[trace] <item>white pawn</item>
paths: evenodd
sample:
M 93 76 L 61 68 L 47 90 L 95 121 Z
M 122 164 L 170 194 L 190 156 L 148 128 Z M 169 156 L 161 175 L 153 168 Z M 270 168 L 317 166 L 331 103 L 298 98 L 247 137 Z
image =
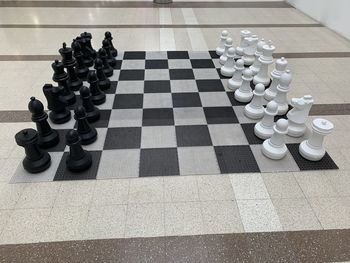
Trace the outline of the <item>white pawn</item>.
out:
M 226 40 L 228 36 L 228 32 L 227 30 L 223 30 L 221 33 L 219 45 L 216 49 L 216 53 L 219 57 L 220 56 L 224 53 L 225 48 L 224 45 Z
M 264 140 L 270 138 L 272 135 L 274 131 L 273 132 L 274 122 L 274 118 L 277 114 L 278 110 L 278 106 L 274 101 L 270 101 L 267 105 L 264 111 L 264 116 L 262 120 L 255 124 L 254 129 L 254 134 L 259 138 Z
M 279 83 L 280 76 L 285 72 L 288 64 L 287 60 L 283 57 L 282 58 L 277 60 L 275 65 L 275 69 L 270 73 L 272 81 L 270 86 L 265 92 L 265 96 L 264 96 L 266 100 L 271 101 L 276 96 L 277 92 L 277 87 Z
M 245 38 L 250 37 L 252 35 L 251 31 L 247 30 L 241 30 L 240 32 L 240 36 L 241 38 L 239 46 L 236 49 L 235 59 L 240 59 L 243 55 L 243 48 L 247 46 L 247 42 L 246 42 Z
M 264 115 L 263 99 L 265 90 L 265 86 L 261 84 L 257 84 L 253 92 L 253 97 L 250 103 L 246 105 L 244 109 L 244 113 L 248 118 L 253 119 L 261 119 Z
M 235 70 L 234 68 L 235 64 L 234 57 L 235 52 L 235 48 L 234 47 L 230 47 L 228 50 L 227 55 L 227 59 L 224 65 L 225 66 L 222 66 L 220 71 L 221 75 L 225 76 L 226 77 L 232 77 Z
M 277 93 L 275 99 L 274 97 L 274 101 L 278 104 L 278 115 L 283 115 L 287 113 L 289 107 L 288 106 L 287 93 L 289 92 L 290 86 L 292 80 L 292 76 L 290 72 L 290 70 L 286 70 L 286 72 L 282 74 L 279 81 L 279 85 L 277 87 Z
M 285 119 L 279 119 L 276 123 L 273 128 L 274 132 L 271 138 L 265 140 L 262 145 L 262 151 L 265 156 L 271 159 L 277 160 L 281 159 L 286 156 L 288 150 L 285 144 L 285 135 L 287 134 L 288 128 L 288 121 Z
M 234 67 L 235 70 L 231 79 L 228 80 L 228 89 L 235 91 L 236 90 L 241 86 L 243 81 L 242 78 L 242 73 L 245 68 L 244 67 L 244 61 L 241 59 L 239 59 L 236 63 Z
M 334 127 L 333 123 L 325 119 L 318 118 L 314 120 L 313 119 L 312 128 L 313 132 L 311 136 L 308 140 L 303 141 L 299 146 L 299 153 L 306 159 L 312 161 L 317 161 L 321 160 L 324 156 L 325 154 L 325 150 L 323 146 L 324 136 L 331 133 Z
M 263 47 L 266 43 L 263 37 L 258 43 L 257 45 L 257 49 L 255 53 L 255 60 L 252 66 L 250 66 L 250 68 L 252 71 L 254 76 L 259 72 L 261 65 L 260 61 L 259 60 L 260 56 L 262 56 L 263 52 Z
M 288 135 L 294 137 L 299 137 L 303 136 L 306 130 L 306 126 L 305 124 L 314 101 L 311 95 L 306 95 L 301 98 L 293 98 L 290 103 L 293 108 L 289 111 L 287 115 L 288 121 Z
M 219 63 L 222 65 L 224 65 L 227 59 L 227 53 L 229 48 L 232 47 L 233 40 L 231 39 L 233 38 L 227 38 L 224 45 L 225 49 L 224 47 L 224 51 L 223 53 L 220 57 Z
M 259 72 L 254 77 L 253 81 L 254 85 L 255 85 L 259 83 L 265 84 L 263 85 L 266 86 L 271 82 L 268 72 L 269 65 L 273 63 L 273 53 L 276 49 L 274 45 L 273 47 L 271 40 L 270 42 L 269 40 L 267 44 L 263 46 L 263 54 L 259 59 L 259 60 L 261 64 Z
M 234 94 L 235 99 L 240 102 L 248 102 L 252 99 L 253 95 L 252 90 L 250 84 L 253 78 L 252 72 L 250 69 L 246 69 L 245 71 L 244 69 L 243 75 L 241 78 L 242 82 L 240 87 L 239 85 L 239 89 L 236 90 Z

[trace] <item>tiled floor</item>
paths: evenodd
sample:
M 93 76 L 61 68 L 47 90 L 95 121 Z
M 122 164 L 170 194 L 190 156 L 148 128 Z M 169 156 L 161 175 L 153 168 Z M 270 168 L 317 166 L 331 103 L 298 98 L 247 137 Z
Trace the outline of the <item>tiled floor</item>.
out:
M 206 175 L 200 176 L 117 179 L 90 181 L 28 183 L 8 184 L 23 156 L 23 151 L 14 142 L 14 134 L 20 129 L 35 126 L 28 122 L 0 122 L 0 244 L 30 243 L 35 242 L 114 238 L 177 236 L 232 233 L 318 230 L 350 228 L 350 115 L 330 115 L 324 117 L 335 123 L 335 130 L 325 140 L 326 147 L 340 169 L 336 171 L 302 172 L 274 173 L 267 173 L 215 175 Z M 317 52 L 350 52 L 350 42 L 325 27 L 321 27 L 313 20 L 293 8 L 234 8 L 203 8 L 195 6 L 183 8 L 128 8 L 64 8 L 0 7 L 1 22 L 0 27 L 0 111 L 26 110 L 29 97 L 33 95 L 44 101 L 41 88 L 44 83 L 51 81 L 51 60 L 37 61 L 39 55 L 57 55 L 57 51 L 63 41 L 69 41 L 81 31 L 88 30 L 93 34 L 93 45 L 98 48 L 105 31 L 110 30 L 115 37 L 115 43 L 119 50 L 187 50 L 202 51 L 215 48 L 222 28 L 226 28 L 237 43 L 241 28 L 248 28 L 260 36 L 273 40 L 277 48 L 276 52 L 288 54 Z M 350 69 L 350 56 L 333 58 L 331 53 L 324 58 L 314 54 L 312 58 L 301 57 L 288 59 L 293 75 L 293 82 L 289 97 L 312 94 L 317 104 L 329 104 L 350 103 L 348 73 Z M 113 157 L 101 156 L 107 162 L 113 162 Z M 29 61 L 25 55 L 34 55 L 34 61 Z M 200 121 L 201 116 L 194 116 L 194 121 Z M 134 172 L 125 168 L 125 174 Z M 183 116 L 186 112 L 176 113 Z M 85 24 L 91 27 L 85 30 Z

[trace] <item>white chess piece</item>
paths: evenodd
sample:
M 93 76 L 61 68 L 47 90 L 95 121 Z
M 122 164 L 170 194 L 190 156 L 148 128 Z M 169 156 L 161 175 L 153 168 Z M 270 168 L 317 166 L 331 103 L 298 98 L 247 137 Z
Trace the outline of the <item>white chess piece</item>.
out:
M 224 46 L 225 48 L 223 53 L 220 57 L 219 63 L 222 65 L 224 65 L 227 59 L 227 53 L 229 48 L 232 47 L 233 40 L 231 40 L 233 39 L 228 37 L 225 42 Z
M 235 55 L 235 49 L 234 47 L 230 47 L 228 50 L 227 55 L 227 59 L 224 65 L 225 66 L 222 66 L 220 71 L 221 75 L 225 76 L 226 77 L 232 77 L 235 70 L 234 65 L 235 67 L 234 53 Z
M 257 84 L 253 92 L 253 97 L 250 103 L 245 106 L 244 111 L 245 116 L 251 119 L 261 119 L 264 115 L 263 99 L 265 90 L 265 86 L 261 84 Z
M 271 40 L 270 42 L 269 40 L 267 44 L 263 46 L 263 54 L 259 59 L 259 60 L 261 64 L 259 72 L 254 77 L 253 81 L 254 85 L 258 84 L 259 83 L 263 84 L 266 87 L 270 82 L 270 78 L 268 72 L 269 65 L 273 63 L 273 53 L 276 49 L 274 45 L 273 47 Z
M 249 69 L 245 69 L 241 78 L 241 84 L 238 89 L 237 88 L 234 94 L 234 97 L 237 101 L 242 102 L 248 102 L 252 99 L 253 95 L 250 83 L 251 82 L 253 77 L 252 75 L 252 71 Z
M 285 135 L 287 134 L 288 128 L 288 121 L 285 119 L 279 119 L 276 123 L 273 128 L 274 132 L 271 138 L 265 140 L 262 145 L 262 151 L 265 156 L 271 159 L 277 160 L 281 159 L 286 156 L 288 150 L 285 144 Z
M 236 49 L 235 59 L 239 59 L 242 58 L 243 54 L 243 48 L 247 46 L 247 42 L 246 42 L 245 38 L 250 37 L 252 35 L 251 31 L 247 30 L 241 30 L 240 32 L 240 36 L 241 38 L 239 46 Z
M 305 124 L 314 101 L 311 95 L 306 95 L 301 98 L 293 98 L 290 103 L 293 108 L 289 111 L 287 115 L 288 121 L 288 135 L 294 137 L 299 137 L 303 136 L 306 130 L 306 126 Z
M 274 117 L 277 115 L 278 111 L 278 106 L 274 101 L 270 101 L 267 105 L 264 111 L 264 116 L 262 120 L 257 123 L 254 127 L 254 134 L 259 138 L 264 140 L 269 138 L 273 135 L 274 131 L 273 129 L 274 125 Z
M 321 160 L 324 156 L 325 154 L 325 150 L 323 146 L 323 142 L 326 135 L 331 133 L 334 127 L 333 123 L 325 119 L 318 118 L 313 120 L 312 127 L 313 132 L 311 136 L 308 140 L 303 141 L 299 146 L 299 153 L 306 159 L 312 161 L 317 161 Z
M 228 36 L 228 32 L 227 30 L 223 30 L 221 33 L 220 40 L 218 47 L 216 49 L 216 53 L 219 57 L 220 56 L 224 53 L 225 47 L 224 45 L 226 40 Z
M 260 61 L 259 60 L 260 56 L 262 56 L 263 52 L 263 47 L 266 43 L 263 37 L 259 42 L 258 42 L 256 51 L 254 55 L 255 55 L 255 59 L 253 65 L 249 67 L 252 71 L 254 76 L 259 72 L 261 65 Z
M 228 80 L 228 89 L 235 91 L 237 89 L 242 85 L 242 73 L 245 68 L 244 67 L 244 63 L 242 59 L 239 59 L 236 63 L 234 67 L 235 70 L 231 79 Z
M 292 80 L 292 76 L 290 72 L 290 70 L 286 70 L 286 72 L 281 75 L 278 86 L 277 87 L 277 93 L 275 99 L 274 97 L 274 101 L 278 104 L 278 115 L 283 115 L 287 113 L 289 107 L 288 106 L 287 93 L 288 93 L 290 89 L 290 85 Z
M 248 45 L 248 46 L 244 48 L 243 55 L 242 59 L 244 60 L 244 65 L 249 66 L 253 64 L 255 59 L 255 57 L 254 55 L 257 49 L 258 37 L 255 35 L 252 36 L 247 38 L 246 38 Z
M 277 60 L 275 65 L 275 69 L 270 73 L 272 81 L 270 86 L 265 92 L 265 98 L 267 101 L 271 101 L 276 96 L 277 92 L 277 87 L 279 83 L 280 76 L 285 72 L 288 64 L 287 60 L 283 57 L 282 58 Z

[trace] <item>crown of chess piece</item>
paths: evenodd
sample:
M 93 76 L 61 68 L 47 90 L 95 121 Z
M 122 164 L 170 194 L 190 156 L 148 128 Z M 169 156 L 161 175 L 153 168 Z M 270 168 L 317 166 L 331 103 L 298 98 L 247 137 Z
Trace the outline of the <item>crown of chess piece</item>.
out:
M 242 77 L 242 74 L 245 68 L 244 66 L 244 62 L 242 59 L 238 59 L 236 63 L 235 62 L 234 70 L 235 68 L 232 78 L 228 80 L 228 86 L 227 84 L 228 89 L 235 91 L 236 90 L 241 87 L 242 84 L 244 80 Z
M 78 77 L 81 78 L 86 78 L 89 72 L 89 68 L 85 65 L 83 57 L 83 53 L 81 51 L 81 47 L 78 41 L 73 40 L 71 46 L 74 52 L 73 53 L 74 58 L 75 58 L 77 63 L 76 68 L 76 72 Z
M 277 86 L 278 86 L 281 75 L 285 72 L 288 64 L 288 62 L 283 56 L 282 58 L 277 60 L 275 64 L 275 69 L 270 73 L 272 81 L 271 84 L 267 90 L 266 88 L 265 95 L 266 96 L 264 96 L 267 101 L 271 101 L 272 100 L 276 97 L 277 93 Z
M 254 85 L 261 83 L 262 84 L 266 87 L 269 86 L 269 85 L 271 81 L 268 72 L 269 67 L 273 62 L 273 52 L 274 52 L 276 48 L 275 47 L 272 43 L 273 42 L 269 40 L 266 45 L 263 46 L 263 54 L 259 59 L 261 65 L 260 66 L 259 72 L 255 75 L 253 81 Z
M 252 35 L 251 31 L 247 30 L 241 30 L 240 33 L 240 43 L 238 47 L 236 48 L 235 59 L 241 59 L 244 53 L 243 51 L 247 44 L 245 39 L 251 36 Z
M 91 98 L 94 105 L 98 105 L 102 104 L 106 101 L 106 97 L 105 93 L 101 91 L 99 87 L 98 80 L 96 73 L 93 71 L 91 71 L 88 75 L 88 82 L 90 85 Z
M 97 54 L 96 50 L 92 47 L 92 42 L 91 44 L 92 38 L 92 34 L 87 32 L 84 32 L 80 34 L 80 37 L 84 38 L 86 41 L 86 47 L 90 54 L 90 58 L 91 56 L 94 60 L 95 58 L 96 60 Z
M 318 161 L 322 159 L 325 155 L 326 151 L 323 145 L 324 139 L 325 136 L 331 133 L 334 128 L 334 127 L 333 123 L 325 119 L 319 118 L 313 120 L 312 125 L 312 134 L 310 138 L 306 140 L 303 141 L 299 146 L 299 152 L 301 156 L 310 161 Z
M 253 92 L 253 97 L 250 103 L 245 106 L 244 111 L 245 116 L 251 119 L 261 119 L 264 115 L 263 99 L 265 90 L 265 86 L 261 84 L 257 84 Z
M 262 56 L 263 52 L 263 47 L 266 43 L 263 37 L 257 44 L 257 46 L 255 54 L 254 53 L 255 59 L 253 65 L 252 65 L 249 67 L 252 71 L 254 76 L 259 72 L 261 65 L 260 61 L 259 60 L 260 56 Z
M 259 138 L 264 140 L 270 138 L 274 132 L 273 128 L 275 123 L 274 122 L 274 117 L 277 115 L 278 111 L 278 106 L 274 101 L 270 101 L 267 105 L 264 111 L 264 115 L 262 120 L 257 123 L 254 127 L 254 134 Z
M 76 61 L 73 56 L 73 49 L 66 46 L 66 43 L 63 43 L 63 47 L 59 49 L 59 53 L 60 53 L 62 58 L 62 62 L 67 71 L 69 79 L 68 80 L 69 88 L 74 91 L 78 91 L 83 85 L 83 81 L 79 79 L 77 75 L 74 67 L 77 65 Z
M 98 121 L 100 118 L 100 113 L 99 109 L 95 106 L 94 105 L 91 99 L 91 96 L 90 89 L 84 86 L 80 89 L 80 96 L 82 101 L 82 105 L 85 109 L 87 118 L 90 123 Z
M 290 85 L 292 80 L 292 76 L 289 69 L 281 75 L 277 89 L 277 93 L 274 99 L 273 99 L 278 105 L 278 115 L 282 115 L 286 114 L 289 108 L 288 104 L 287 95 L 290 89 Z
M 107 56 L 106 51 L 102 48 L 100 48 L 98 52 L 100 60 L 101 59 L 103 63 L 103 70 L 106 76 L 107 77 L 111 77 L 113 74 L 113 69 L 109 64 L 107 60 Z
M 224 65 L 227 59 L 227 55 L 228 49 L 232 47 L 233 46 L 233 42 L 232 38 L 228 37 L 225 42 L 224 47 L 224 51 L 222 55 L 220 56 L 219 63 L 222 65 Z
M 37 124 L 36 125 L 38 133 L 38 145 L 42 148 L 49 148 L 54 146 L 58 144 L 59 142 L 59 136 L 57 131 L 51 128 L 47 120 L 48 116 L 46 112 L 44 111 L 44 107 L 42 103 L 34 97 L 31 97 L 28 106 L 28 108 L 32 115 L 32 121 Z
M 94 68 L 95 68 L 98 80 L 98 84 L 101 90 L 106 90 L 110 88 L 111 84 L 110 80 L 107 78 L 103 70 L 103 61 L 99 58 L 98 57 L 95 61 Z
M 246 39 L 247 46 L 243 48 L 243 54 L 242 58 L 244 62 L 244 65 L 249 66 L 250 66 L 254 63 L 255 57 L 256 56 L 254 56 L 257 49 L 257 44 L 259 40 L 258 37 L 259 36 L 253 35 L 244 39 Z
M 251 101 L 252 97 L 253 97 L 253 93 L 251 88 L 250 83 L 253 78 L 253 77 L 252 73 L 250 69 L 245 69 L 243 72 L 243 76 L 241 76 L 241 80 L 242 80 L 241 84 L 238 89 L 237 88 L 234 94 L 234 97 L 237 101 L 245 103 Z
M 224 65 L 224 66 L 221 67 L 220 71 L 221 75 L 228 77 L 232 77 L 234 73 L 235 70 L 234 65 L 235 67 L 235 62 L 234 57 L 235 51 L 234 47 L 232 47 L 228 49 L 227 55 L 227 59 Z
M 106 51 L 107 57 L 107 61 L 111 67 L 114 67 L 115 66 L 117 62 L 115 58 L 112 56 L 111 52 L 110 48 L 111 49 L 109 42 L 107 39 L 104 39 L 102 42 L 102 46 L 105 51 Z
M 33 129 L 25 129 L 18 132 L 15 136 L 15 140 L 17 144 L 25 149 L 25 157 L 22 162 L 24 169 L 30 173 L 39 173 L 44 171 L 50 167 L 51 163 L 51 158 L 49 154 L 38 146 L 38 132 Z
M 287 113 L 288 123 L 288 135 L 294 137 L 300 137 L 304 135 L 306 131 L 306 126 L 305 124 L 308 118 L 309 114 L 309 113 L 314 102 L 314 101 L 311 95 L 306 95 L 301 98 L 293 98 L 290 103 L 293 108 Z
M 96 141 L 97 137 L 97 133 L 96 129 L 89 124 L 84 107 L 80 105 L 75 108 L 74 112 L 75 114 L 74 118 L 76 119 L 77 123 L 77 131 L 81 139 L 81 143 L 84 145 L 87 145 L 92 143 Z
M 75 172 L 82 172 L 90 168 L 92 164 L 92 157 L 90 153 L 82 148 L 81 143 L 82 142 L 80 137 L 77 131 L 73 130 L 70 130 L 66 135 L 66 145 L 69 146 L 69 152 L 66 159 L 66 166 L 70 171 Z
M 262 151 L 265 156 L 269 158 L 274 160 L 278 160 L 284 158 L 286 155 L 288 150 L 285 144 L 285 135 L 287 134 L 288 128 L 288 121 L 285 119 L 279 119 L 276 123 L 273 128 L 273 133 L 271 137 L 271 138 L 265 140 L 262 145 Z
M 76 41 L 80 44 L 82 53 L 83 55 L 83 59 L 84 63 L 87 67 L 91 67 L 93 64 L 93 59 L 92 55 L 87 46 L 88 45 L 87 40 L 88 39 L 78 36 L 76 39 Z
M 62 97 L 67 101 L 68 105 L 72 105 L 76 102 L 76 98 L 74 93 L 70 89 L 68 82 L 68 74 L 64 71 L 64 67 L 63 63 L 58 61 L 59 60 L 55 60 L 51 65 L 54 72 L 52 79 L 58 84 L 58 86 L 62 87 Z
M 43 87 L 43 92 L 46 98 L 48 103 L 47 107 L 50 111 L 49 113 L 49 117 L 52 122 L 56 124 L 60 124 L 68 122 L 71 118 L 71 113 L 68 107 L 67 101 L 61 96 L 61 89 L 50 84 L 45 84 Z
M 220 56 L 224 53 L 225 48 L 224 44 L 225 45 L 226 40 L 228 36 L 228 32 L 227 30 L 223 30 L 221 33 L 220 37 L 220 41 L 218 47 L 216 49 L 216 53 L 219 57 Z
M 113 57 L 117 57 L 118 53 L 117 49 L 115 49 L 115 48 L 112 41 L 113 39 L 111 32 L 107 31 L 105 33 L 105 39 L 108 40 L 110 46 L 110 50 Z

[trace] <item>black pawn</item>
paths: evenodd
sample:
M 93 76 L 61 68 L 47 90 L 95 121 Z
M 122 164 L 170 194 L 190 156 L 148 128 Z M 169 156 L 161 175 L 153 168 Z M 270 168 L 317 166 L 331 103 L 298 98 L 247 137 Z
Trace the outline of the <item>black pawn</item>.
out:
M 59 140 L 59 136 L 57 131 L 51 128 L 48 122 L 47 123 L 48 116 L 46 112 L 44 111 L 44 107 L 42 103 L 34 97 L 31 97 L 28 107 L 29 110 L 32 114 L 32 121 L 36 123 L 36 125 L 38 133 L 38 145 L 42 148 L 49 148 L 54 146 L 58 144 Z
M 93 71 L 91 71 L 88 75 L 88 82 L 90 85 L 90 89 L 92 101 L 95 105 L 99 105 L 102 104 L 106 101 L 106 97 L 105 93 L 100 90 L 96 73 Z
M 81 50 L 83 54 L 83 59 L 84 63 L 87 67 L 91 67 L 93 64 L 93 59 L 89 50 L 87 47 L 87 43 L 86 39 L 81 37 L 77 37 L 76 40 L 77 41 L 78 41 L 81 47 Z
M 106 38 L 109 42 L 110 48 L 111 53 L 113 57 L 117 57 L 118 53 L 117 48 L 116 50 L 112 42 L 113 38 L 111 32 L 107 31 L 106 33 L 105 31 L 105 40 Z
M 80 96 L 82 100 L 82 105 L 85 109 L 88 121 L 91 123 L 99 120 L 100 118 L 100 113 L 99 109 L 95 106 L 94 105 L 91 99 L 90 89 L 84 86 L 80 89 Z
M 74 67 L 77 65 L 76 61 L 73 56 L 73 49 L 66 46 L 66 43 L 63 43 L 63 47 L 59 49 L 59 53 L 60 53 L 62 58 L 62 62 L 67 70 L 68 75 L 69 79 L 68 81 L 70 89 L 74 91 L 78 91 L 83 85 L 83 81 L 79 79 L 77 75 Z
M 81 47 L 78 41 L 73 41 L 71 47 L 73 48 L 74 52 L 75 53 L 73 53 L 77 63 L 76 70 L 76 72 L 79 78 L 86 78 L 89 72 L 89 68 L 85 65 L 83 57 L 83 53 L 81 51 Z
M 24 147 L 26 155 L 22 162 L 24 169 L 30 173 L 38 173 L 43 171 L 49 168 L 51 164 L 51 158 L 49 154 L 45 151 L 39 148 L 38 144 L 38 132 L 33 129 L 24 129 L 16 134 L 15 137 L 16 143 L 20 146 Z
M 103 63 L 101 59 L 99 58 L 98 57 L 95 61 L 95 63 L 94 68 L 95 68 L 98 80 L 98 83 L 101 90 L 105 90 L 109 89 L 111 85 L 110 81 L 106 76 L 103 70 Z
M 74 111 L 75 115 L 76 116 L 74 116 L 77 121 L 77 131 L 81 139 L 83 145 L 87 145 L 92 143 L 96 141 L 97 137 L 97 133 L 96 129 L 89 124 L 84 107 L 82 106 L 77 106 Z
M 92 34 L 87 32 L 83 32 L 85 33 L 81 33 L 80 36 L 86 40 L 86 47 L 89 52 L 90 52 L 90 56 L 94 59 L 98 58 L 97 57 L 97 54 L 96 50 L 92 47 L 91 39 L 92 41 Z
M 50 111 L 49 116 L 50 119 L 53 123 L 60 124 L 68 122 L 71 118 L 71 113 L 67 106 L 67 102 L 63 98 L 60 93 L 61 93 L 61 91 L 59 87 L 55 87 L 50 84 L 45 84 L 43 88 L 43 92 L 47 100 L 48 104 L 48 106 L 47 106 Z
M 64 67 L 63 63 L 58 61 L 59 60 L 55 60 L 52 64 L 52 68 L 54 72 L 52 79 L 56 82 L 63 88 L 62 93 L 63 98 L 67 101 L 68 105 L 72 105 L 76 102 L 76 98 L 74 93 L 70 90 L 68 82 L 68 74 L 64 71 Z
M 107 57 L 107 61 L 111 67 L 114 67 L 115 66 L 117 62 L 115 58 L 112 56 L 110 48 L 111 48 L 108 40 L 106 39 L 105 38 L 102 42 L 102 46 L 105 51 L 106 51 Z
M 82 148 L 81 143 L 81 139 L 79 136 L 78 132 L 74 130 L 70 130 L 66 135 L 66 143 L 69 147 L 69 153 L 66 159 L 66 165 L 69 170 L 73 172 L 81 172 L 86 170 L 90 168 L 92 164 L 92 159 L 91 154 Z
M 104 72 L 107 77 L 111 77 L 113 74 L 113 69 L 109 64 L 107 60 L 107 56 L 106 51 L 102 48 L 100 48 L 98 52 L 99 53 L 99 57 L 103 62 L 103 67 L 104 65 L 103 70 Z

